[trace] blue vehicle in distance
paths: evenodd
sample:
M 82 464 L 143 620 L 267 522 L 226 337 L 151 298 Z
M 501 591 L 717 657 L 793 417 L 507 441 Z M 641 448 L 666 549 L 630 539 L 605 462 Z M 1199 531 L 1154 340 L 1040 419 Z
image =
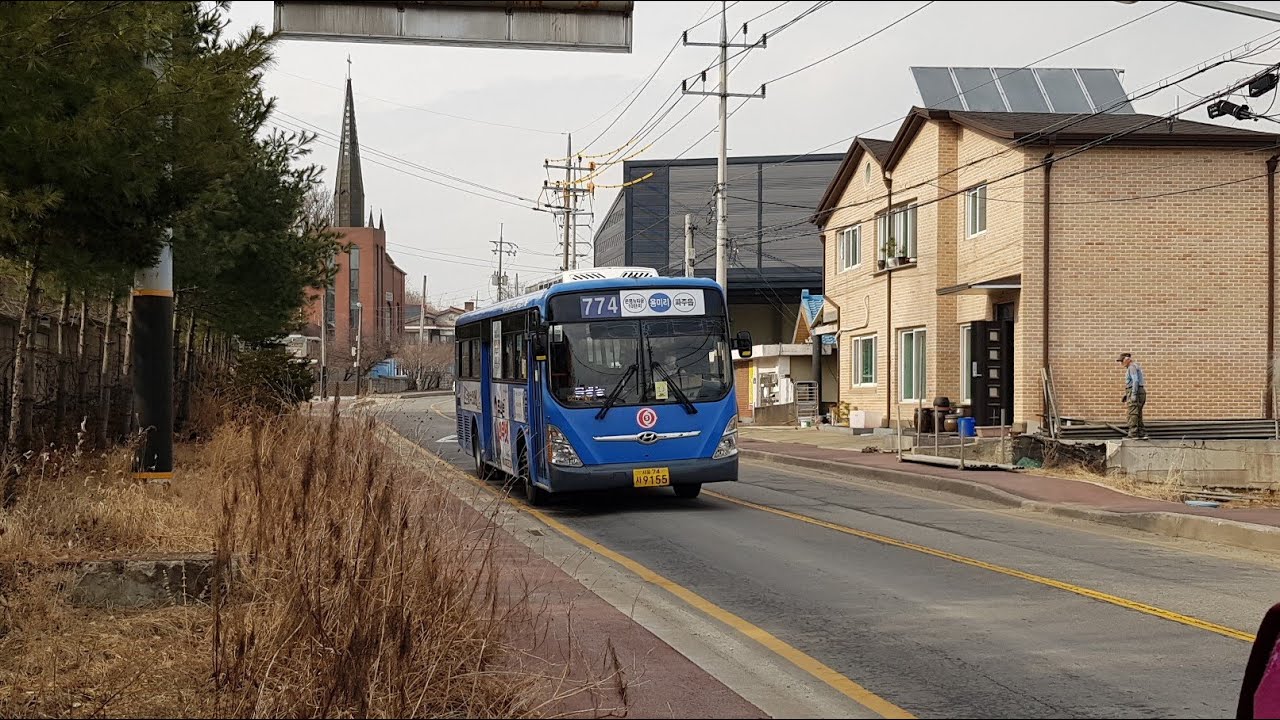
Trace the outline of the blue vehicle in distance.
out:
M 730 339 L 724 290 L 711 279 L 661 277 L 649 268 L 596 268 L 569 272 L 538 290 L 459 317 L 455 328 L 457 436 L 460 448 L 473 456 L 477 477 L 488 479 L 501 471 L 522 484 L 528 502 L 537 505 L 554 493 L 622 488 L 671 486 L 678 497 L 695 498 L 704 483 L 738 479 L 737 421 L 732 352 L 751 357 L 751 337 L 745 331 Z

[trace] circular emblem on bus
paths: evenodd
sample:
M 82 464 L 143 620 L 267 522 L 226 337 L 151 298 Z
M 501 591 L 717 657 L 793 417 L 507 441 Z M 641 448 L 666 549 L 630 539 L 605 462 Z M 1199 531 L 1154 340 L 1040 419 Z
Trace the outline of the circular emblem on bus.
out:
M 656 426 L 658 418 L 656 412 L 651 408 L 646 407 L 639 410 L 636 417 L 637 424 L 642 428 L 648 430 Z
M 628 312 L 637 313 L 643 311 L 646 305 L 645 297 L 641 294 L 637 293 L 631 293 L 623 296 L 623 303 L 625 308 Z
M 692 294 L 686 292 L 682 292 L 675 295 L 672 303 L 674 307 L 678 312 L 687 313 L 692 312 L 696 307 L 696 300 Z
M 672 301 L 670 297 L 664 293 L 659 292 L 651 295 L 648 301 L 649 309 L 655 312 L 663 313 L 669 310 L 672 306 Z

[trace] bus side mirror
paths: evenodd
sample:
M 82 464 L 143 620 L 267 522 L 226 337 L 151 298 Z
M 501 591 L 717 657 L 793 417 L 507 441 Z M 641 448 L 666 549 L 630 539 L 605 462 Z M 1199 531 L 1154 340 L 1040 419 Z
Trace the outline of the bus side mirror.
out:
M 738 333 L 734 341 L 734 349 L 738 351 L 739 355 L 742 359 L 748 359 L 752 357 L 753 353 L 753 341 L 750 333 L 744 330 Z
M 547 334 L 544 332 L 537 332 L 532 334 L 532 353 L 535 360 L 544 362 L 547 358 Z

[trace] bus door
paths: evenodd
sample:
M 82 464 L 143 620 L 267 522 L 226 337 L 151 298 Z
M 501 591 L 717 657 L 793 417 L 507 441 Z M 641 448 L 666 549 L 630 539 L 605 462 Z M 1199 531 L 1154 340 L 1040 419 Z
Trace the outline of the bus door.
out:
M 545 364 L 545 339 L 536 323 L 531 322 L 529 331 L 526 335 L 526 389 L 530 470 L 535 478 L 545 481 L 547 474 L 545 470 L 545 450 L 546 422 L 543 410 L 544 396 L 542 389 L 542 376 Z

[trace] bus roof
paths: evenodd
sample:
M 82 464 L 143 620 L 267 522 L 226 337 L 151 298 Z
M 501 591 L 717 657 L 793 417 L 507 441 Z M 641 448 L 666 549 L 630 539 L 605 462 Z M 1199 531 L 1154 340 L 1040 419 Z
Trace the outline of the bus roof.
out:
M 529 293 L 463 314 L 456 319 L 456 327 L 537 307 L 545 317 L 547 300 L 555 295 L 587 291 L 640 288 L 698 288 L 713 289 L 720 293 L 720 286 L 714 280 L 706 278 L 662 277 L 640 278 L 607 278 L 558 283 L 548 288 Z

